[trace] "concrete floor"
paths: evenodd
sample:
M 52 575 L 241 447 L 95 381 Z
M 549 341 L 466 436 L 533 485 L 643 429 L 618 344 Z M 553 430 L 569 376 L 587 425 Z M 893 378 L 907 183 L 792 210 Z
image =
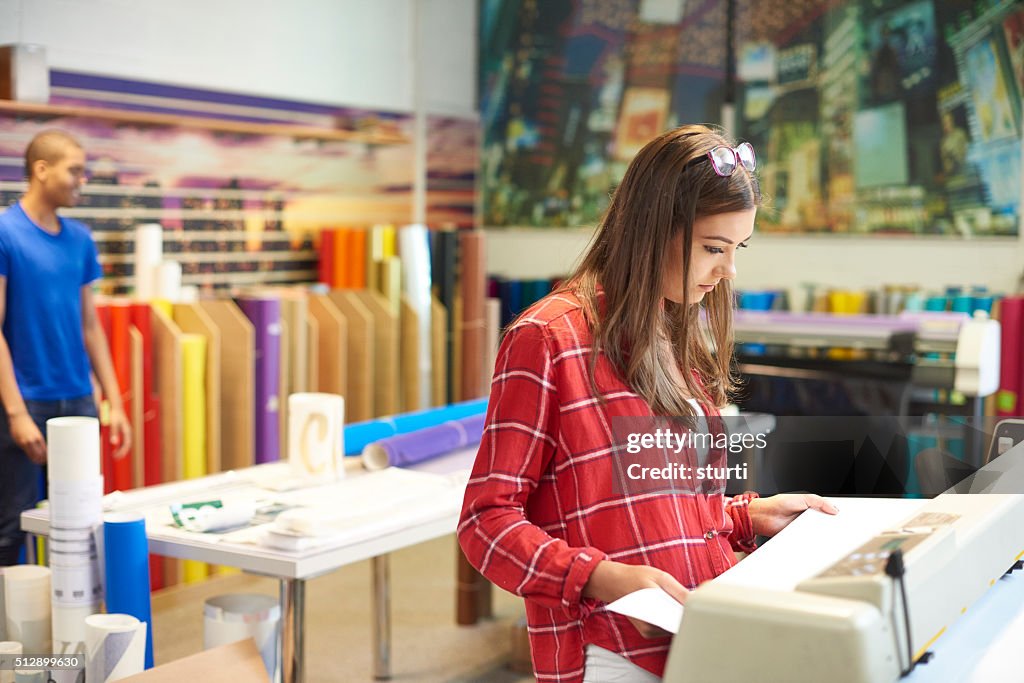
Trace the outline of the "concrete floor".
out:
M 524 613 L 521 599 L 494 588 L 494 618 L 469 627 L 455 624 L 456 544 L 454 536 L 448 536 L 391 554 L 392 590 L 392 680 L 431 683 L 530 683 L 534 677 L 514 673 L 508 668 L 513 626 Z M 372 682 L 371 617 L 371 566 L 367 560 L 307 582 L 305 627 L 306 683 Z M 157 665 L 202 650 L 203 602 L 206 598 L 227 593 L 265 593 L 277 597 L 278 583 L 271 579 L 242 574 L 228 574 L 199 583 L 160 591 L 153 595 L 154 657 Z

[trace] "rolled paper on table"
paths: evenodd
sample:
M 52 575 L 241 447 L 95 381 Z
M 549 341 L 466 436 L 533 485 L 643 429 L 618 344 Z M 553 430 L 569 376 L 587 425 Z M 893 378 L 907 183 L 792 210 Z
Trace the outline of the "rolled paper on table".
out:
M 105 516 L 103 552 L 105 561 L 106 605 L 108 612 L 129 615 L 146 625 L 151 624 L 151 610 L 148 555 L 148 543 L 145 531 L 145 520 L 141 515 L 125 513 L 112 513 Z M 143 635 L 143 663 L 147 669 L 153 666 L 152 646 L 152 629 L 148 627 Z
M 86 618 L 87 635 L 86 650 L 87 665 L 86 670 L 86 680 L 90 683 L 109 683 L 144 671 L 146 641 L 148 629 L 147 624 L 130 615 L 114 613 L 92 615 Z
M 412 412 L 385 418 L 350 424 L 344 428 L 344 445 L 346 455 L 361 454 L 366 446 L 373 442 L 397 435 L 404 434 L 445 423 L 446 422 L 476 415 L 482 415 L 486 412 L 488 399 L 484 398 L 449 405 L 444 407 Z
M 252 501 L 237 501 L 219 507 L 212 505 L 205 505 L 198 508 L 172 505 L 172 512 L 183 528 L 189 531 L 200 533 L 220 531 L 240 526 L 250 522 L 255 515 L 256 507 Z
M 21 643 L 25 654 L 48 654 L 52 652 L 51 639 L 52 635 L 51 620 L 51 570 L 47 567 L 32 565 L 17 565 L 4 568 L 4 582 L 6 613 L 6 628 L 7 638 Z
M 367 445 L 363 452 L 363 463 L 366 468 L 372 470 L 382 469 L 389 466 L 401 467 L 416 464 L 451 452 L 480 441 L 482 436 L 485 415 L 479 415 L 448 422 L 411 433 L 390 437 Z

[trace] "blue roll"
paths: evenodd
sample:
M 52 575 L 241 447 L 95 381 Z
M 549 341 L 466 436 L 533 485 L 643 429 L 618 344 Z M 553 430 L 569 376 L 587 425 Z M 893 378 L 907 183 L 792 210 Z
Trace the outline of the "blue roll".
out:
M 146 537 L 144 518 L 138 515 L 122 514 L 110 514 L 104 518 L 104 550 L 106 604 L 107 612 L 131 615 L 147 623 L 145 658 L 145 669 L 153 668 L 152 624 L 148 541 Z
M 344 443 L 346 455 L 360 455 L 367 444 L 390 437 L 438 425 L 447 422 L 486 413 L 488 399 L 482 399 L 452 404 L 448 406 L 401 414 L 388 418 L 383 418 L 347 425 L 344 429 Z

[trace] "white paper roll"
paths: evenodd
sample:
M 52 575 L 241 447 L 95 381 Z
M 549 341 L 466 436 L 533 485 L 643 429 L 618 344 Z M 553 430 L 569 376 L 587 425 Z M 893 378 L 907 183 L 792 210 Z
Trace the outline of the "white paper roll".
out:
M 54 604 L 52 610 L 52 653 L 61 655 L 80 654 L 86 654 L 87 629 L 85 623 L 86 619 L 99 611 L 99 602 L 90 605 L 70 607 Z
M 134 275 L 135 297 L 144 301 L 154 298 L 156 291 L 156 272 L 163 258 L 162 242 L 163 238 L 163 230 L 161 224 L 143 224 L 135 227 Z
M 252 637 L 260 652 L 269 675 L 273 678 L 276 667 L 276 653 L 277 631 L 280 620 L 280 607 L 275 597 L 259 594 L 229 594 L 207 599 L 204 608 L 204 650 Z
M 47 420 L 48 481 L 71 481 L 92 480 L 100 474 L 100 440 L 98 419 L 91 417 L 60 417 Z
M 420 402 L 419 409 L 425 409 L 431 406 L 431 345 L 432 341 L 431 326 L 431 271 L 427 228 L 420 224 L 413 224 L 402 227 L 398 232 L 398 241 L 399 253 L 402 265 L 402 280 L 403 292 L 418 317 L 419 329 L 419 338 L 418 369 L 420 377 Z
M 126 614 L 96 614 L 86 617 L 86 680 L 92 683 L 107 683 L 142 672 L 144 668 L 146 633 L 146 623 Z
M 19 565 L 6 568 L 4 574 L 5 581 L 6 623 L 7 636 L 10 640 L 22 643 L 25 654 L 48 654 L 52 652 L 51 643 L 51 610 L 50 606 L 51 572 L 49 568 L 35 565 Z
M 294 393 L 288 397 L 288 458 L 293 475 L 300 478 L 329 482 L 344 476 L 344 446 L 343 442 L 344 400 L 340 395 L 324 393 Z
M 0 641 L 0 655 L 21 655 L 23 652 L 22 643 L 13 641 Z M 0 669 L 0 683 L 13 683 L 14 679 L 14 670 Z
M 49 446 L 50 542 L 50 595 L 52 607 L 51 624 L 51 652 L 64 654 L 85 653 L 85 618 L 98 611 L 103 589 L 93 528 L 102 520 L 102 496 L 103 480 L 99 467 L 99 421 L 90 417 L 64 417 L 47 420 L 47 437 Z
M 156 282 L 156 297 L 167 301 L 176 302 L 180 300 L 180 293 L 182 277 L 182 270 L 181 265 L 178 261 L 162 260 L 157 269 Z

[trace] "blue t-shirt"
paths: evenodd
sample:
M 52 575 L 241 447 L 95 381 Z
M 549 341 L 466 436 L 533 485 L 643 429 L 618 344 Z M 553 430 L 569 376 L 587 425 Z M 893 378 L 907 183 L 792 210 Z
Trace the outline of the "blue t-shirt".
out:
M 19 203 L 0 214 L 0 276 L 6 277 L 6 313 L 2 330 L 11 352 L 17 382 L 24 399 L 47 401 L 69 399 L 91 394 L 90 365 L 85 347 L 82 324 L 81 287 L 99 278 L 102 274 L 95 244 L 87 227 L 78 221 L 60 217 L 61 231 L 55 235 L 46 232 L 27 216 Z

